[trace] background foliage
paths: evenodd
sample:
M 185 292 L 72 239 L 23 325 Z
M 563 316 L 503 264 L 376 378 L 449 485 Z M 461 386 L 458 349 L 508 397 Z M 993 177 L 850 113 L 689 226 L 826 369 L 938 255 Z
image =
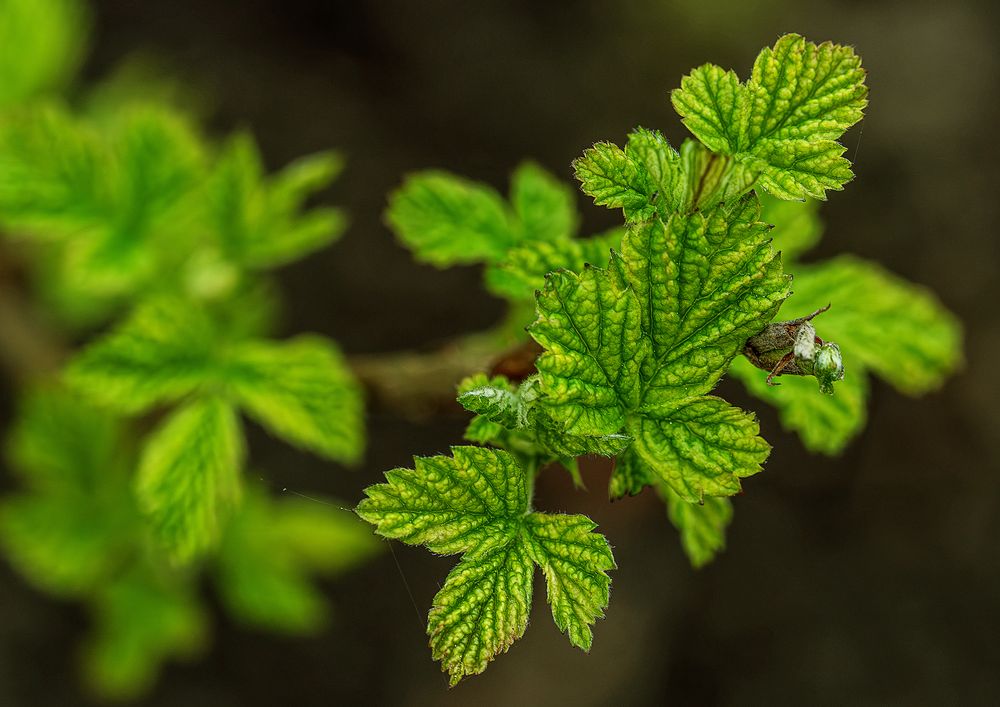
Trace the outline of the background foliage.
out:
M 784 2 L 573 5 L 573 11 L 505 2 L 419 8 L 405 2 L 338 5 L 308 2 L 201 3 L 100 2 L 87 76 L 102 77 L 131 50 L 154 50 L 184 77 L 202 80 L 201 102 L 216 106 L 211 123 L 222 131 L 251 124 L 271 166 L 331 145 L 350 146 L 350 172 L 336 184 L 336 203 L 351 204 L 352 228 L 338 246 L 280 274 L 287 300 L 282 331 L 321 331 L 337 337 L 350 353 L 385 351 L 408 345 L 430 347 L 458 333 L 488 327 L 501 316 L 502 305 L 482 292 L 477 269 L 441 271 L 416 266 L 381 223 L 384 197 L 405 173 L 433 164 L 505 190 L 510 170 L 528 155 L 568 182 L 570 161 L 584 144 L 624 134 L 636 124 L 664 126 L 674 143 L 684 133 L 670 122 L 664 91 L 695 63 L 707 59 L 745 72 L 757 50 L 786 30 L 855 44 L 864 56 L 877 106 L 848 140 L 858 180 L 824 211 L 825 239 L 803 262 L 853 251 L 933 289 L 968 325 L 967 372 L 929 400 L 912 401 L 872 378 L 868 430 L 836 459 L 808 455 L 777 419 L 730 383 L 724 394 L 760 411 L 765 435 L 784 453 L 770 461 L 755 494 L 741 500 L 725 562 L 692 574 L 655 497 L 607 506 L 601 494 L 577 495 L 570 480 L 554 475 L 536 491 L 547 507 L 596 516 L 617 547 L 616 598 L 589 657 L 575 654 L 541 612 L 518 648 L 483 675 L 442 696 L 443 679 L 426 655 L 426 639 L 391 556 L 325 590 L 337 609 L 337 628 L 315 642 L 279 641 L 239 630 L 223 618 L 209 662 L 169 669 L 150 704 L 202 698 L 221 704 L 350 702 L 548 704 L 560 698 L 605 705 L 627 694 L 638 704 L 658 704 L 668 698 L 706 703 L 802 703 L 823 689 L 831 701 L 994 702 L 998 573 L 994 547 L 997 534 L 996 373 L 990 359 L 1000 328 L 991 302 L 996 300 L 995 177 L 996 145 L 989 137 L 997 116 L 994 10 L 987 2 L 882 4 Z M 87 619 L 70 605 L 46 602 L 7 571 L 1 584 L 3 703 L 74 703 L 73 643 Z M 275 488 L 320 488 L 344 499 L 419 453 L 438 454 L 462 433 L 467 416 L 417 424 L 383 413 L 372 418 L 373 446 L 357 478 L 330 473 L 329 465 L 251 432 L 250 449 Z M 429 562 L 423 550 L 396 549 L 417 605 L 427 607 L 451 561 Z M 601 233 L 616 217 L 578 198 L 582 234 Z M 373 600 L 386 610 L 376 618 L 342 609 Z M 608 470 L 584 466 L 583 481 L 598 488 Z M 6 413 L 12 413 L 11 384 L 4 378 Z

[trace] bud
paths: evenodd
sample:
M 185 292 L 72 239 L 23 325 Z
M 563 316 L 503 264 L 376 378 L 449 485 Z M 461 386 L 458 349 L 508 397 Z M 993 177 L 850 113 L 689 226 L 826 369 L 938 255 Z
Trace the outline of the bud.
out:
M 821 392 L 833 395 L 833 382 L 844 379 L 844 369 L 841 352 L 838 345 L 834 343 L 826 343 L 819 348 L 815 355 L 813 373 L 817 379 Z

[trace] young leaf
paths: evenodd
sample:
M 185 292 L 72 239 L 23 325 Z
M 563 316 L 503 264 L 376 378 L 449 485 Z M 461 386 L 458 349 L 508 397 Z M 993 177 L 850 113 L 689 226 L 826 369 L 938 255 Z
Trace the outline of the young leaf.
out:
M 267 179 L 257 146 L 250 136 L 241 134 L 228 141 L 208 181 L 205 191 L 207 226 L 228 258 L 247 267 L 270 267 L 294 261 L 329 244 L 343 232 L 346 221 L 341 211 L 330 208 L 314 209 L 301 213 L 307 197 L 330 184 L 341 170 L 341 160 L 332 153 L 319 154 L 297 160 L 275 175 Z
M 570 239 L 547 242 L 533 242 L 513 247 L 499 263 L 487 266 L 485 273 L 486 286 L 492 292 L 513 302 L 534 302 L 534 291 L 544 288 L 545 277 L 548 273 L 563 269 L 579 271 L 587 264 L 601 264 L 607 262 L 611 250 L 620 248 L 625 229 L 616 228 L 604 233 L 583 239 Z
M 534 163 L 525 162 L 516 169 L 511 180 L 511 203 L 521 229 L 521 239 L 534 243 L 568 240 L 576 233 L 578 217 L 575 207 L 573 191 L 565 184 Z
M 768 243 L 766 227 L 758 222 L 757 201 L 751 196 L 731 206 L 720 205 L 706 213 L 674 214 L 665 221 L 658 218 L 631 226 L 622 245 L 622 255 L 614 257 L 608 270 L 589 268 L 581 274 L 555 273 L 538 299 L 538 319 L 528 331 L 546 350 L 537 362 L 542 403 L 567 434 L 595 436 L 626 432 L 635 439 L 636 458 L 687 501 L 700 501 L 704 495 L 729 495 L 739 490 L 739 478 L 757 472 L 770 449 L 758 436 L 755 420 L 717 398 L 706 397 L 749 336 L 764 328 L 788 293 L 788 280 Z
M 156 404 L 177 400 L 211 379 L 214 370 L 212 325 L 198 309 L 178 299 L 158 298 L 139 306 L 128 319 L 110 334 L 89 345 L 68 366 L 65 377 L 69 385 L 90 399 L 122 412 L 131 413 L 141 412 Z
M 231 405 L 217 398 L 207 397 L 188 403 L 176 411 L 152 434 L 143 451 L 136 482 L 136 493 L 141 509 L 149 518 L 153 535 L 176 562 L 186 562 L 214 545 L 218 541 L 225 518 L 241 495 L 241 471 L 244 453 L 242 433 L 236 413 Z
M 694 567 L 702 567 L 713 559 L 715 555 L 725 548 L 725 531 L 732 518 L 732 502 L 727 498 L 707 498 L 700 504 L 689 503 L 674 493 L 667 487 L 661 485 L 660 492 L 667 505 L 668 517 L 680 534 L 683 549 Z
M 655 210 L 651 202 L 657 186 L 643 164 L 629 154 L 628 149 L 624 150 L 611 143 L 603 142 L 596 144 L 573 162 L 574 171 L 584 193 L 594 198 L 595 204 L 623 210 L 627 218 L 638 220 L 649 217 Z M 669 164 L 671 152 L 676 155 L 668 145 L 661 158 L 665 164 Z
M 845 131 L 861 119 L 867 102 L 864 70 L 852 49 L 829 43 L 816 45 L 795 34 L 782 36 L 772 48 L 764 49 L 756 59 L 750 79 L 743 85 L 734 73 L 709 64 L 698 68 L 683 79 L 680 88 L 672 93 L 672 103 L 690 131 L 713 152 L 732 156 L 760 175 L 759 182 L 764 190 L 782 199 L 800 199 L 807 196 L 823 200 L 828 189 L 838 190 L 853 177 L 848 160 L 842 156 L 845 148 L 836 142 Z
M 456 684 L 463 676 L 481 673 L 492 658 L 504 651 L 525 631 L 531 599 L 533 565 L 538 562 L 546 577 L 554 620 L 575 645 L 588 650 L 591 640 L 590 625 L 600 616 L 607 603 L 608 581 L 606 571 L 615 565 L 605 538 L 592 532 L 595 524 L 580 516 L 549 515 L 530 511 L 525 471 L 512 456 L 504 451 L 475 447 L 454 447 L 452 457 L 415 458 L 415 469 L 397 469 L 386 473 L 388 483 L 370 487 L 356 512 L 385 537 L 427 546 L 431 551 L 443 554 L 465 553 L 435 598 L 428 625 L 433 653 Z
M 4 0 L 0 19 L 0 106 L 5 107 L 21 104 L 53 89 L 58 88 L 71 77 L 79 62 L 85 41 L 88 19 L 85 4 L 77 0 Z
M 593 435 L 575 435 L 566 433 L 550 418 L 547 408 L 539 404 L 538 377 L 530 377 L 516 387 L 503 376 L 488 377 L 480 374 L 466 379 L 460 384 L 458 402 L 467 409 L 478 414 L 467 432 L 467 439 L 495 445 L 519 453 L 523 462 L 527 456 L 537 469 L 557 460 L 574 473 L 572 458 L 586 454 L 612 456 L 619 453 L 631 443 L 631 438 L 623 434 Z
M 742 358 L 733 360 L 729 373 L 741 381 L 753 395 L 777 407 L 783 427 L 798 433 L 806 449 L 831 455 L 841 452 L 849 441 L 863 429 L 867 418 L 866 405 L 868 394 L 868 375 L 860 363 L 853 364 L 843 379 L 837 383 L 834 396 L 821 394 L 814 381 L 806 377 L 784 376 L 778 379 L 779 385 L 768 385 L 761 371 Z
M 291 443 L 332 459 L 349 463 L 357 462 L 362 452 L 364 436 L 363 402 L 361 392 L 341 354 L 332 343 L 319 337 L 302 336 L 280 343 L 261 341 L 239 343 L 229 350 L 226 380 L 235 399 L 248 414 L 275 434 Z
M 773 247 L 780 252 L 786 269 L 790 269 L 790 263 L 796 260 L 818 242 L 823 232 L 823 225 L 818 215 L 819 202 L 813 199 L 802 201 L 788 201 L 779 199 L 765 193 L 760 195 L 761 207 L 761 219 L 772 226 Z
M 902 280 L 874 264 L 849 256 L 842 256 L 816 265 L 798 266 L 795 281 L 795 296 L 789 300 L 800 314 L 833 302 L 833 306 L 816 320 L 827 337 L 838 342 L 851 366 L 833 397 L 820 395 L 806 381 L 789 376 L 779 377 L 780 386 L 768 387 L 746 362 L 734 362 L 732 371 L 755 395 L 778 406 L 784 427 L 797 431 L 808 449 L 829 454 L 837 453 L 864 427 L 868 371 L 879 375 L 902 392 L 915 396 L 934 389 L 961 364 L 961 327 L 955 318 L 927 290 Z
M 219 550 L 217 580 L 222 598 L 231 614 L 242 622 L 268 629 L 292 633 L 314 632 L 324 625 L 327 609 L 324 597 L 311 581 L 309 575 L 313 571 L 329 575 L 347 568 L 371 555 L 379 546 L 357 518 L 328 504 L 296 498 L 272 502 L 261 490 L 251 491 L 227 527 Z
M 153 569 L 140 566 L 103 586 L 97 597 L 95 608 L 96 630 L 84 653 L 84 670 L 95 691 L 103 697 L 118 700 L 134 698 L 150 687 L 162 662 L 169 658 L 186 658 L 197 652 L 206 643 L 207 619 L 190 587 L 176 579 L 161 578 Z
M 443 172 L 427 171 L 410 176 L 399 190 L 392 195 L 386 217 L 390 225 L 405 245 L 414 251 L 417 258 L 439 267 L 499 259 L 518 239 L 512 216 L 502 198 L 492 189 Z
M 599 618 L 604 618 L 603 610 L 608 605 L 610 581 L 606 571 L 617 568 L 611 550 L 604 536 L 592 532 L 597 526 L 591 519 L 581 515 L 550 515 L 534 513 L 526 518 L 531 543 L 527 546 L 532 559 L 541 567 L 546 580 L 553 619 L 559 629 L 567 634 L 571 643 L 585 651 L 589 651 L 593 641 L 592 625 Z

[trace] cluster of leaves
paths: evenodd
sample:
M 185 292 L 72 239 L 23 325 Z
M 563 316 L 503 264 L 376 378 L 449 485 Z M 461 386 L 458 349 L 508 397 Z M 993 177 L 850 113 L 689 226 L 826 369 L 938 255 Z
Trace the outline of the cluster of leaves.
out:
M 348 512 L 293 496 L 274 501 L 260 487 L 251 487 L 223 529 L 219 549 L 200 567 L 167 563 L 134 489 L 134 471 L 150 462 L 138 459 L 134 431 L 127 422 L 64 391 L 49 390 L 26 397 L 7 445 L 8 458 L 25 489 L 0 503 L 0 536 L 11 564 L 35 585 L 56 596 L 88 602 L 94 617 L 95 629 L 83 652 L 87 677 L 100 694 L 121 697 L 135 695 L 149 686 L 162 660 L 193 655 L 203 648 L 209 635 L 208 614 L 199 595 L 199 570 L 204 569 L 213 579 L 222 602 L 234 618 L 248 626 L 293 633 L 312 631 L 323 625 L 326 611 L 325 599 L 311 581 L 311 575 L 331 575 L 368 557 L 376 548 L 370 534 Z M 222 416 L 221 405 L 203 403 L 177 415 L 182 421 Z M 208 427 L 201 432 L 206 439 L 214 434 Z
M 148 686 L 161 659 L 190 652 L 205 641 L 207 621 L 195 591 L 201 568 L 215 575 L 224 604 L 241 620 L 270 629 L 301 632 L 320 628 L 324 605 L 309 576 L 352 565 L 376 546 L 357 518 L 333 505 L 271 499 L 261 488 L 244 488 L 245 445 L 240 413 L 291 444 L 340 463 L 356 463 L 364 446 L 362 395 L 335 343 L 315 335 L 275 341 L 267 336 L 277 299 L 267 270 L 291 262 L 331 243 L 344 230 L 345 216 L 336 208 L 307 208 L 307 201 L 339 173 L 340 159 L 330 152 L 304 158 L 270 175 L 251 136 L 240 133 L 219 145 L 203 135 L 181 109 L 116 89 L 72 106 L 57 94 L 71 77 L 85 39 L 84 7 L 72 0 L 9 0 L 0 6 L 0 105 L 0 223 L 8 253 L 27 268 L 51 318 L 75 338 L 101 332 L 69 360 L 59 382 L 47 381 L 48 393 L 27 396 L 10 443 L 10 456 L 27 489 L 0 504 L 0 541 L 15 567 L 44 591 L 89 602 L 97 624 L 86 659 L 87 675 L 100 693 L 130 696 Z
M 510 327 L 513 334 L 522 329 L 534 310 L 533 292 L 542 286 L 546 273 L 561 269 L 581 269 L 585 263 L 603 260 L 611 248 L 620 242 L 624 232 L 620 227 L 588 238 L 578 238 L 578 218 L 572 190 L 538 165 L 527 161 L 516 169 L 511 180 L 509 203 L 491 187 L 440 171 L 424 171 L 409 176 L 401 187 L 390 196 L 386 218 L 402 243 L 411 249 L 417 259 L 441 267 L 483 263 L 485 284 L 490 292 L 505 299 L 511 306 Z
M 863 424 L 866 370 L 874 371 L 907 393 L 920 393 L 937 385 L 960 361 L 959 326 L 931 295 L 853 257 L 802 267 L 795 260 L 821 235 L 814 202 L 854 177 L 838 138 L 863 116 L 867 93 L 860 61 L 850 48 L 787 35 L 760 53 L 747 82 L 712 64 L 693 70 L 672 94 L 672 104 L 693 135 L 676 151 L 658 131 L 638 128 L 624 147 L 600 142 L 573 163 L 576 176 L 594 203 L 623 211 L 626 226 L 595 239 L 574 240 L 576 216 L 566 192 L 535 166 L 522 166 L 514 176 L 510 207 L 492 189 L 435 171 L 412 176 L 390 200 L 388 220 L 417 257 L 436 265 L 485 262 L 487 286 L 516 306 L 534 295 L 536 314 L 527 332 L 543 348 L 534 374 L 519 383 L 480 374 L 460 384 L 458 402 L 476 414 L 466 433 L 467 440 L 505 450 L 459 447 L 449 456 L 416 460 L 416 469 L 388 472 L 388 483 L 372 487 L 357 511 L 383 535 L 445 554 L 465 553 L 435 600 L 428 628 L 432 649 L 454 681 L 479 671 L 523 632 L 530 593 L 523 590 L 533 560 L 545 568 L 545 558 L 534 550 L 531 500 L 499 502 L 549 463 L 558 462 L 574 473 L 579 454 L 615 457 L 609 488 L 612 499 L 653 487 L 663 499 L 691 562 L 700 567 L 722 549 L 741 479 L 759 472 L 770 451 L 752 415 L 709 393 L 730 369 L 756 393 L 779 406 L 783 420 L 812 448 L 833 453 Z M 739 357 L 748 339 L 762 331 L 783 306 L 802 316 L 831 302 L 834 306 L 816 325 L 841 342 L 850 372 L 833 397 L 821 395 L 815 380 L 795 379 L 788 385 L 768 387 L 764 374 Z M 614 559 L 596 551 L 591 520 L 579 520 L 588 536 L 561 531 L 557 541 L 572 558 L 573 577 L 545 571 L 556 622 L 581 649 L 590 647 L 590 626 L 607 603 L 605 573 Z M 588 625 L 585 642 L 556 608 L 566 603 L 563 614 Z M 789 268 L 795 271 L 795 297 L 791 295 Z M 531 205 L 546 204 L 544 219 Z

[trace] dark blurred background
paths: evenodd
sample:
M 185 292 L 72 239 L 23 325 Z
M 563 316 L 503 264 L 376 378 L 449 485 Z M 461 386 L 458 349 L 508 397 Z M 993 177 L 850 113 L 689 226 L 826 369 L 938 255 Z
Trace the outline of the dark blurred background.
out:
M 508 172 L 527 156 L 570 180 L 569 162 L 596 139 L 618 141 L 636 124 L 662 129 L 675 145 L 685 136 L 666 96 L 688 69 L 710 60 L 746 75 L 757 51 L 788 30 L 856 46 L 870 74 L 871 104 L 866 120 L 845 137 L 858 178 L 823 209 L 828 232 L 815 258 L 851 250 L 931 287 L 965 322 L 967 367 L 939 393 L 914 401 L 874 382 L 868 429 L 839 459 L 811 456 L 779 426 L 774 412 L 727 382 L 722 394 L 760 414 L 763 434 L 775 447 L 765 473 L 750 480 L 737 504 L 727 552 L 703 571 L 691 570 L 659 501 L 649 494 L 610 505 L 605 501 L 606 466 L 584 470 L 590 493 L 575 492 L 562 474 L 543 476 L 536 503 L 543 509 L 590 513 L 613 542 L 620 569 L 613 574 L 612 601 L 589 656 L 572 649 L 549 620 L 540 585 L 527 635 L 486 671 L 451 690 L 429 655 L 422 616 L 453 561 L 401 546 L 359 570 L 326 586 L 336 619 L 319 638 L 294 640 L 243 631 L 219 616 L 215 644 L 202 662 L 168 667 L 146 705 L 330 705 L 976 704 L 1000 704 L 1000 375 L 998 143 L 998 5 L 988 0 L 826 3 L 780 0 L 586 2 L 234 0 L 100 0 L 87 76 L 97 79 L 136 51 L 155 57 L 204 97 L 212 129 L 252 128 L 273 167 L 319 148 L 341 148 L 350 166 L 328 197 L 350 209 L 353 227 L 338 245 L 283 273 L 286 333 L 314 330 L 334 336 L 351 354 L 432 347 L 454 335 L 487 327 L 501 315 L 501 306 L 482 291 L 475 268 L 440 271 L 415 264 L 381 222 L 385 196 L 408 170 L 440 166 L 505 189 Z M 6 567 L 0 568 L 0 704 L 9 705 L 79 705 L 74 650 L 87 625 L 83 610 L 37 595 Z M 409 464 L 411 454 L 437 453 L 459 439 L 466 418 L 456 413 L 420 425 L 380 412 L 369 419 L 370 445 L 364 468 L 345 472 L 258 434 L 251 455 L 273 488 L 333 494 L 351 504 L 390 467 Z M 617 216 L 581 199 L 585 233 L 612 225 Z

